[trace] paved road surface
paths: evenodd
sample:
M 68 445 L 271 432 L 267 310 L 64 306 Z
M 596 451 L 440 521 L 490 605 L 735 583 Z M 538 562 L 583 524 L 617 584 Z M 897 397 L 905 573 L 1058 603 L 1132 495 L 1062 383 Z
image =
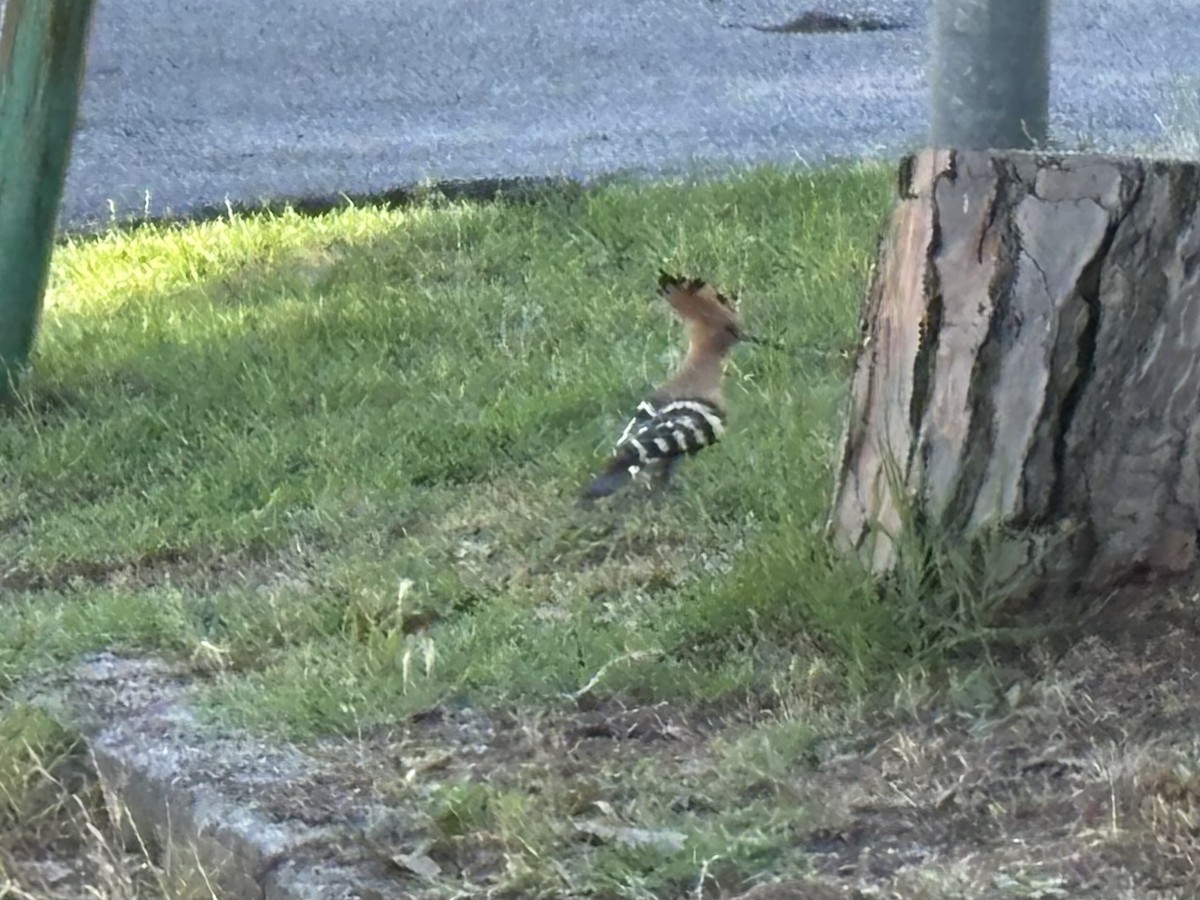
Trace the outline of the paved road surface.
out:
M 323 0 L 100 0 L 77 141 L 63 209 L 64 222 L 75 226 L 108 218 L 110 200 L 123 214 L 179 212 L 222 201 L 383 190 L 425 179 L 467 179 L 528 175 L 671 171 L 689 167 L 897 153 L 919 141 L 926 124 L 923 73 L 928 3 L 921 0 L 825 0 L 826 8 L 872 11 L 908 24 L 905 30 L 848 35 L 799 35 L 762 32 L 746 26 L 784 23 L 810 5 L 804 0 Z M 1200 75 L 1200 4 L 1193 0 L 1055 0 L 1053 116 L 1059 138 L 1089 135 L 1104 146 L 1127 147 L 1156 137 L 1155 113 L 1168 114 L 1170 90 Z

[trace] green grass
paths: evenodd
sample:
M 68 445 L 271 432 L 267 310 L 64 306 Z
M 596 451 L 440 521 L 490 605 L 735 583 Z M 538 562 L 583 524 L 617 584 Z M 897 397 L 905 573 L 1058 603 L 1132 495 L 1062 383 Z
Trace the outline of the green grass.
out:
M 255 214 L 200 225 L 148 227 L 68 241 L 57 251 L 36 361 L 19 406 L 0 423 L 0 571 L 6 627 L 0 634 L 0 687 L 94 650 L 168 653 L 211 675 L 200 697 L 205 714 L 224 723 L 302 738 L 396 722 L 439 701 L 494 708 L 574 711 L 578 692 L 590 701 L 784 709 L 821 674 L 821 693 L 846 701 L 894 676 L 916 636 L 854 569 L 831 555 L 821 535 L 861 299 L 891 191 L 890 169 L 868 166 L 807 173 L 761 169 L 717 182 L 617 185 L 527 203 L 430 201 L 403 209 L 345 208 L 320 216 Z M 586 850 L 592 880 L 615 896 L 642 896 L 695 875 L 697 851 L 751 872 L 777 858 L 804 807 L 756 790 L 804 755 L 819 726 L 785 714 L 777 731 L 717 750 L 714 768 L 687 776 L 706 813 L 676 809 L 681 776 L 653 763 L 608 773 L 606 795 L 628 820 L 689 835 L 685 855 L 649 843 Z M 733 420 L 726 441 L 680 468 L 678 492 L 659 504 L 633 496 L 583 511 L 574 502 L 642 392 L 679 358 L 681 333 L 653 291 L 660 265 L 737 291 L 748 327 L 792 349 L 738 348 L 729 375 Z M 448 785 L 431 800 L 431 819 L 447 847 L 465 830 L 524 843 L 507 858 L 529 864 L 506 883 L 531 895 L 548 872 L 535 861 L 572 850 L 554 823 L 577 805 L 566 785 L 543 803 L 515 775 L 509 783 Z
M 853 575 L 829 560 L 819 536 L 857 312 L 889 190 L 886 171 L 868 167 L 810 174 L 761 170 L 718 183 L 618 186 L 528 204 L 436 202 L 399 210 L 348 208 L 314 218 L 265 214 L 189 227 L 149 227 L 68 243 L 57 252 L 36 363 L 23 406 L 0 429 L 0 526 L 8 627 L 0 641 L 0 672 L 8 679 L 88 649 L 141 648 L 189 653 L 202 644 L 219 648 L 232 671 L 212 692 L 213 710 L 244 725 L 295 732 L 341 730 L 399 717 L 450 693 L 509 700 L 573 692 L 609 663 L 603 689 L 646 697 L 717 696 L 753 687 L 799 636 L 816 637 L 857 679 L 895 650 L 889 623 Z M 739 290 L 749 325 L 795 350 L 739 349 L 732 373 L 733 431 L 720 447 L 683 467 L 680 493 L 665 504 L 631 503 L 585 513 L 572 503 L 637 397 L 677 359 L 680 333 L 652 291 L 659 264 Z

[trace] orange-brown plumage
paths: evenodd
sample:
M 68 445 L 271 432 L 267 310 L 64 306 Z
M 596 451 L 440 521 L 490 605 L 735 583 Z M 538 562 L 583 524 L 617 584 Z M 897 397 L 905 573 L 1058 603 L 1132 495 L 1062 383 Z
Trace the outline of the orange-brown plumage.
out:
M 688 342 L 687 355 L 674 375 L 655 392 L 654 397 L 661 399 L 692 397 L 707 400 L 723 408 L 724 403 L 721 391 L 724 361 L 729 352 L 743 337 L 741 322 L 732 297 L 726 296 L 707 283 L 696 279 L 685 279 L 660 272 L 658 282 L 662 295 L 685 323 Z
M 638 406 L 638 411 L 626 427 L 603 473 L 591 483 L 584 496 L 588 498 L 605 496 L 617 490 L 644 466 L 652 470 L 660 485 L 665 485 L 679 460 L 718 441 L 724 430 L 725 404 L 721 389 L 725 358 L 738 341 L 762 341 L 744 332 L 734 300 L 702 280 L 681 278 L 660 271 L 658 281 L 660 292 L 685 324 L 688 341 L 686 356 L 674 375 Z

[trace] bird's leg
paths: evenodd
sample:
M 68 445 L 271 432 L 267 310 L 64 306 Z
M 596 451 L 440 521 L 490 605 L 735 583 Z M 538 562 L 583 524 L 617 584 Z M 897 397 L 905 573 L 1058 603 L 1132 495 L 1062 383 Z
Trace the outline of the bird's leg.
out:
M 666 492 L 670 487 L 673 474 L 683 456 L 672 456 L 662 461 L 659 465 L 655 466 L 651 475 L 651 490 L 656 495 L 660 495 Z

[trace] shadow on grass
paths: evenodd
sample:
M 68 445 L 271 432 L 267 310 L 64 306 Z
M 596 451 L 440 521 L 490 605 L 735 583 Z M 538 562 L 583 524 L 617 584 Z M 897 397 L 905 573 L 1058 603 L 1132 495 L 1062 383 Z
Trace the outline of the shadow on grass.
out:
M 405 185 L 378 192 L 354 192 L 325 195 L 283 196 L 255 202 L 229 202 L 222 204 L 202 204 L 181 215 L 144 216 L 132 215 L 108 222 L 66 230 L 64 238 L 79 241 L 97 240 L 114 233 L 131 233 L 141 229 L 204 224 L 239 217 L 293 213 L 307 217 L 319 217 L 349 207 L 372 207 L 384 210 L 406 209 L 428 205 L 431 201 L 455 203 L 465 202 L 488 203 L 500 201 L 517 204 L 536 204 L 547 200 L 575 197 L 605 184 L 620 181 L 619 177 L 598 179 L 588 184 L 566 178 L 513 177 L 434 182 L 429 184 Z
M 26 593 L 21 661 L 81 646 L 64 635 L 43 641 L 38 629 L 99 621 L 84 646 L 114 636 L 180 651 L 208 641 L 255 675 L 223 686 L 221 705 L 237 721 L 304 730 L 352 728 L 454 690 L 544 696 L 575 690 L 602 671 L 605 691 L 639 701 L 690 692 L 710 697 L 765 688 L 814 621 L 832 633 L 872 607 L 847 601 L 850 582 L 832 577 L 811 525 L 820 518 L 843 373 L 823 357 L 739 354 L 731 390 L 746 432 L 687 466 L 684 495 L 662 509 L 633 502 L 583 518 L 570 503 L 643 387 L 672 366 L 678 336 L 654 300 L 653 273 L 663 263 L 743 288 L 748 317 L 783 341 L 832 347 L 853 339 L 854 311 L 888 186 L 882 170 L 821 176 L 766 172 L 724 185 L 600 190 L 530 203 L 431 203 L 402 210 L 343 209 L 321 218 L 282 213 L 179 229 L 153 227 L 68 245 L 59 252 L 53 302 L 23 411 L 0 426 L 3 453 L 14 461 L 0 505 L 5 584 Z M 828 642 L 820 651 L 864 657 L 886 629 L 856 625 L 843 642 Z M 417 587 L 398 601 L 397 585 L 407 580 Z

